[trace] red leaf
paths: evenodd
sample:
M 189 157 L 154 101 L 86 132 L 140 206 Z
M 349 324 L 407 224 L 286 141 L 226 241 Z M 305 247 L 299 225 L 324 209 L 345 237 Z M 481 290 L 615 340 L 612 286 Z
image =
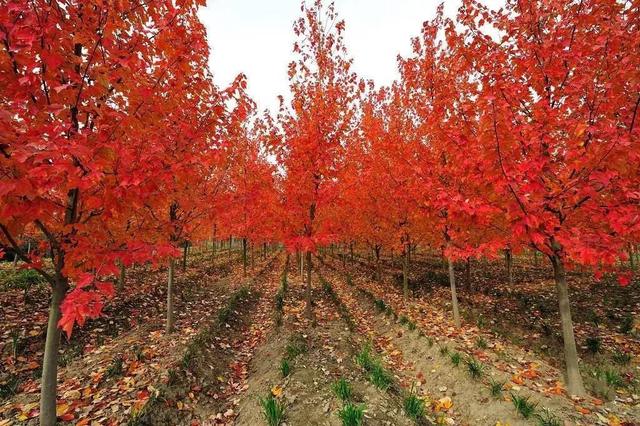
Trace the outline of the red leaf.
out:
M 618 281 L 620 285 L 620 286 L 624 287 L 628 286 L 631 282 L 632 273 L 625 273 L 623 274 L 618 275 Z

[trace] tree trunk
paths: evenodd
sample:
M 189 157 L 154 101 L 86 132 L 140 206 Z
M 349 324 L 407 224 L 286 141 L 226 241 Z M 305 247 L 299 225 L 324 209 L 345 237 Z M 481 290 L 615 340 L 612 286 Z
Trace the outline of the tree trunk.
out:
M 186 241 L 185 240 L 183 251 L 182 268 L 183 272 L 186 271 L 187 261 L 188 251 L 189 243 Z
M 312 302 L 312 296 L 311 277 L 312 271 L 311 252 L 307 250 L 306 255 L 306 270 L 307 274 L 306 291 L 306 307 L 305 311 L 307 319 L 311 320 L 313 319 Z
M 119 294 L 124 290 L 124 286 L 126 275 L 126 269 L 124 263 L 121 261 L 118 262 L 119 266 L 119 275 L 117 285 L 117 290 Z
M 553 265 L 554 275 L 558 297 L 560 315 L 564 346 L 565 368 L 565 377 L 568 391 L 570 395 L 575 395 L 582 396 L 586 394 L 579 369 L 579 360 L 576 346 L 570 307 L 567 282 L 563 263 L 559 256 L 555 255 L 550 258 Z
M 633 246 L 632 245 L 629 249 L 629 261 L 631 270 L 635 270 L 636 269 Z
M 510 285 L 513 284 L 512 265 L 513 262 L 512 257 L 512 253 L 510 248 L 509 248 L 505 250 L 505 256 L 507 271 L 508 278 L 508 282 Z
M 454 265 L 451 257 L 447 257 L 448 269 L 449 277 L 451 292 L 453 313 L 454 319 L 454 323 L 457 328 L 460 328 L 461 325 L 459 312 L 457 295 L 456 288 L 455 274 Z
M 405 304 L 408 299 L 408 295 L 409 291 L 408 284 L 408 274 L 409 260 L 406 246 L 403 255 L 403 298 L 405 302 Z
M 174 326 L 174 313 L 173 309 L 174 289 L 174 271 L 175 261 L 172 257 L 169 262 L 168 275 L 167 298 L 166 326 L 166 334 L 173 332 Z
M 60 328 L 57 326 L 61 316 L 60 306 L 67 292 L 67 286 L 66 279 L 62 278 L 57 278 L 57 282 L 52 290 L 52 296 L 50 304 L 42 372 L 40 404 L 40 425 L 45 426 L 52 426 L 56 424 L 57 376 L 58 354 L 61 335 Z
M 253 242 L 250 243 L 251 249 L 251 265 L 252 271 L 254 271 L 255 263 L 255 259 L 254 252 L 255 246 Z
M 382 277 L 380 260 L 380 252 L 381 248 L 378 246 L 375 247 L 376 267 L 376 272 L 377 280 L 381 282 Z
M 246 276 L 248 263 L 247 248 L 247 239 L 243 237 L 242 242 L 242 253 L 243 269 L 243 273 L 246 278 Z
M 465 270 L 466 284 L 468 289 L 470 290 L 472 289 L 471 280 L 471 258 L 467 256 L 466 261 Z
M 17 267 L 18 260 L 18 256 L 17 251 L 14 255 L 13 266 L 14 268 Z

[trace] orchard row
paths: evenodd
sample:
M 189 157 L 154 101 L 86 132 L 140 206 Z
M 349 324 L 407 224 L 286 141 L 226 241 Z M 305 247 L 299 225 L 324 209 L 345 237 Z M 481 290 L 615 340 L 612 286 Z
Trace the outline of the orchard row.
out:
M 399 79 L 382 89 L 355 74 L 344 41 L 345 24 L 330 3 L 303 4 L 295 25 L 294 61 L 289 65 L 290 93 L 277 112 L 260 113 L 246 92 L 246 79 L 241 74 L 228 89 L 215 86 L 207 65 L 209 53 L 204 27 L 196 15 L 200 0 L 23 2 L 13 0 L 0 7 L 0 101 L 0 240 L 3 250 L 39 273 L 51 285 L 51 302 L 42 374 L 41 425 L 55 424 L 56 370 L 60 333 L 99 316 L 105 301 L 114 293 L 113 280 L 127 266 L 146 263 L 168 265 L 167 332 L 172 332 L 175 259 L 191 244 L 236 236 L 246 246 L 282 242 L 290 252 L 305 253 L 307 310 L 311 316 L 312 253 L 334 243 L 367 245 L 379 260 L 382 252 L 407 258 L 415 245 L 439 252 L 448 263 L 453 324 L 460 326 L 454 269 L 455 261 L 506 254 L 508 259 L 527 248 L 548 258 L 553 269 L 560 308 L 567 390 L 572 394 L 584 394 L 569 304 L 566 270 L 582 264 L 598 274 L 615 271 L 621 285 L 628 285 L 634 275 L 621 262 L 632 261 L 640 235 L 640 39 L 640 4 L 613 1 L 508 1 L 504 9 L 494 12 L 471 0 L 464 1 L 456 18 L 445 18 L 442 6 L 411 42 L 412 54 L 398 59 Z

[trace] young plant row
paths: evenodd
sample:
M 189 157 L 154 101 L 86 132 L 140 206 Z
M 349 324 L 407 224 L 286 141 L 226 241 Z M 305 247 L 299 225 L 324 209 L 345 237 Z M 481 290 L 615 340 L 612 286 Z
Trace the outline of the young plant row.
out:
M 305 338 L 300 334 L 294 334 L 290 339 L 285 349 L 285 354 L 282 358 L 279 365 L 279 370 L 283 379 L 287 378 L 292 372 L 292 367 L 293 363 L 298 356 L 307 352 L 308 349 Z M 265 421 L 268 426 L 278 426 L 284 422 L 286 415 L 286 411 L 284 403 L 279 400 L 277 395 L 271 390 L 267 396 L 259 400 Z
M 288 280 L 289 256 L 287 255 L 283 271 L 280 278 L 281 284 L 279 289 L 274 298 L 275 314 L 275 323 L 278 328 L 282 325 L 284 310 L 285 299 L 288 288 Z
M 560 426 L 563 422 L 549 410 L 545 408 L 537 410 L 538 403 L 531 402 L 529 397 L 525 397 L 511 392 L 510 397 L 517 412 L 525 419 L 534 419 L 538 422 L 539 426 Z M 457 351 L 451 352 L 446 344 L 439 347 L 439 354 L 444 357 L 448 357 L 453 367 L 457 368 L 464 365 L 470 378 L 477 381 L 482 381 L 486 373 L 486 369 L 485 365 L 471 355 L 465 356 L 461 353 Z M 397 320 L 401 325 L 405 326 L 411 331 L 416 330 L 417 327 L 415 322 L 405 315 L 398 316 L 393 310 L 390 305 L 388 305 L 381 299 L 377 299 L 368 291 L 359 287 L 358 290 L 366 297 L 371 300 L 378 311 Z M 502 399 L 506 383 L 502 381 L 498 381 L 491 377 L 485 382 L 488 387 L 492 396 L 497 399 Z M 476 341 L 476 346 L 480 349 L 487 349 L 487 344 L 481 336 Z M 434 343 L 433 338 L 424 334 L 420 329 L 419 335 L 426 338 L 428 346 L 432 347 Z
M 384 367 L 380 358 L 374 355 L 372 347 L 369 343 L 362 347 L 360 351 L 356 356 L 356 362 L 364 371 L 369 381 L 380 390 L 388 392 L 395 396 L 400 396 L 403 402 L 404 414 L 419 425 L 426 425 L 431 423 L 426 416 L 426 407 L 425 400 L 417 395 L 413 388 L 408 392 L 403 392 L 395 382 L 393 375 Z
M 160 386 L 157 391 L 153 393 L 147 403 L 139 409 L 132 411 L 128 424 L 134 426 L 145 424 L 148 416 L 157 402 L 165 400 L 168 393 L 176 384 L 183 382 L 187 379 L 188 375 L 198 375 L 194 367 L 207 356 L 206 349 L 220 332 L 239 315 L 238 310 L 240 306 L 258 298 L 260 294 L 245 285 L 234 292 L 229 298 L 225 304 L 218 312 L 216 319 L 207 326 L 203 327 L 188 343 L 178 364 L 174 367 L 167 370 L 167 377 L 166 384 Z
M 347 307 L 334 290 L 332 285 L 318 272 L 319 279 L 323 289 L 325 293 L 331 300 L 337 308 L 338 312 L 347 325 L 349 331 L 355 331 L 357 327 L 355 322 Z

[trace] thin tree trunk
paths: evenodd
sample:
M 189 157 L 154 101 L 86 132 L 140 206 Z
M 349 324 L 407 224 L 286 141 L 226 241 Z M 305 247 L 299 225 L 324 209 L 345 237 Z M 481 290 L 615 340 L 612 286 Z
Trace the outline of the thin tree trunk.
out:
M 409 260 L 407 251 L 407 247 L 405 245 L 405 249 L 403 255 L 403 298 L 405 302 L 405 304 L 408 299 L 408 295 L 409 291 L 408 286 L 408 274 Z
M 311 320 L 313 319 L 312 302 L 312 292 L 311 279 L 312 269 L 311 252 L 307 250 L 306 255 L 306 270 L 307 274 L 306 291 L 306 307 L 305 311 L 307 319 Z
M 245 277 L 247 273 L 248 260 L 247 251 L 247 239 L 243 237 L 242 242 L 242 251 L 243 269 L 243 273 Z
M 505 256 L 507 271 L 508 278 L 508 282 L 510 285 L 513 284 L 512 265 L 513 261 L 512 260 L 512 253 L 510 248 L 509 248 L 505 250 Z
M 636 268 L 634 256 L 633 246 L 632 245 L 629 249 L 629 258 L 630 268 L 633 270 L 637 269 Z
M 60 306 L 66 294 L 67 288 L 66 279 L 58 277 L 57 282 L 52 290 L 52 296 L 50 305 L 43 363 L 41 386 L 40 409 L 40 425 L 45 426 L 52 426 L 56 425 L 57 375 L 58 355 L 61 333 L 58 323 L 61 317 Z
M 560 315 L 564 346 L 565 368 L 565 377 L 567 386 L 568 394 L 582 396 L 586 393 L 584 388 L 582 378 L 579 369 L 579 362 L 574 333 L 565 271 L 563 263 L 559 256 L 555 255 L 550 258 L 553 265 L 554 275 L 558 297 Z
M 182 266 L 183 272 L 186 271 L 187 264 L 187 260 L 189 243 L 186 240 L 184 244 L 183 253 Z
M 118 261 L 119 271 L 119 275 L 117 285 L 117 289 L 118 293 L 122 293 L 124 289 L 124 285 L 126 276 L 126 269 L 124 264 L 122 261 Z
M 457 328 L 461 328 L 461 323 L 460 319 L 458 303 L 456 288 L 455 274 L 454 265 L 451 257 L 447 257 L 448 269 L 449 277 L 451 292 L 453 313 L 454 319 L 454 323 Z
M 40 411 L 39 421 L 41 426 L 55 426 L 57 417 L 56 413 L 57 391 L 57 375 L 58 353 L 60 341 L 60 330 L 58 326 L 61 316 L 60 307 L 68 290 L 68 280 L 62 273 L 65 265 L 64 252 L 58 248 L 56 258 L 54 263 L 56 272 L 53 284 L 43 359 L 43 366 L 41 382 Z M 79 188 L 73 188 L 67 193 L 68 199 L 65 214 L 65 225 L 73 225 L 76 221 L 79 192 Z M 74 46 L 79 57 L 78 51 L 83 47 L 78 43 Z M 51 255 L 54 260 L 54 250 L 52 246 Z M 53 241 L 49 241 L 53 247 Z M 77 131 L 77 124 L 74 129 Z
M 254 271 L 255 263 L 254 249 L 255 247 L 253 242 L 251 242 L 251 265 L 252 271 Z
M 18 260 L 18 256 L 17 251 L 14 255 L 13 266 L 14 268 L 17 267 Z
M 379 246 L 376 246 L 375 248 L 376 264 L 376 273 L 377 279 L 379 282 L 382 278 L 381 275 L 382 275 L 381 271 L 380 256 L 380 250 L 381 250 Z
M 467 256 L 466 261 L 465 269 L 466 283 L 467 287 L 470 291 L 472 289 L 471 280 L 471 258 Z
M 168 276 L 167 297 L 166 327 L 166 334 L 173 332 L 174 328 L 174 313 L 173 309 L 174 293 L 174 277 L 175 261 L 173 258 L 169 260 Z

